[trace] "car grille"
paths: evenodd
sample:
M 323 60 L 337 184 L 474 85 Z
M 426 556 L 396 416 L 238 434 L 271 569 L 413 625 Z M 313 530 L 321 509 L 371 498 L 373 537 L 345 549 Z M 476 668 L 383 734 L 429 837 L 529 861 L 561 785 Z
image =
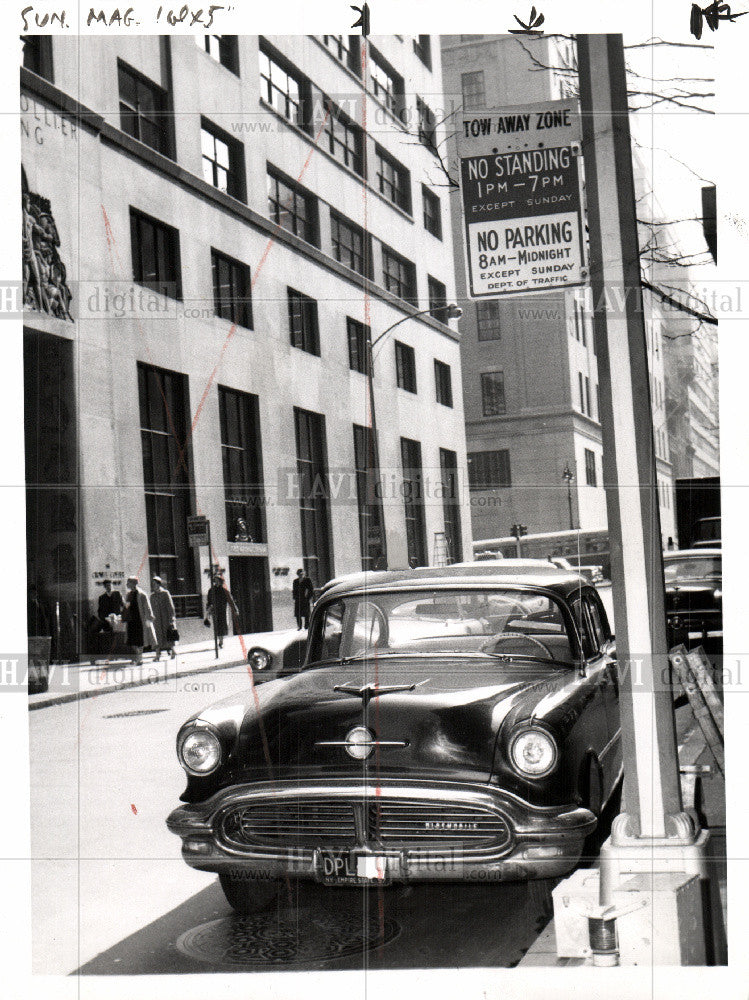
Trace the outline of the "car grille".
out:
M 500 849 L 510 842 L 511 832 L 507 821 L 493 810 L 479 806 L 436 802 L 431 800 L 390 799 L 384 796 L 374 801 L 312 798 L 237 806 L 226 814 L 220 824 L 220 838 L 233 847 L 294 847 L 353 846 L 358 843 L 405 849 L 439 845 L 461 845 L 463 849 L 484 848 Z
M 356 838 L 354 812 L 350 803 L 343 801 L 315 799 L 256 804 L 236 808 L 225 817 L 222 826 L 224 835 L 231 843 L 240 845 L 295 846 L 345 845 L 354 843 Z
M 380 800 L 367 806 L 368 831 L 372 840 L 386 845 L 401 846 L 415 846 L 452 843 L 460 843 L 465 846 L 501 846 L 509 840 L 510 832 L 507 824 L 502 817 L 493 811 L 473 806 L 391 800 Z

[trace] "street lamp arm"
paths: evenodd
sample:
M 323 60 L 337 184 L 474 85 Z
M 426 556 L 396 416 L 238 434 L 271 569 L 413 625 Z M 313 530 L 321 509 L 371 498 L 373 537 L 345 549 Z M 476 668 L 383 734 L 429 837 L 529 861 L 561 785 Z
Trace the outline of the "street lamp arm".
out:
M 430 307 L 418 311 L 412 314 L 405 316 L 398 320 L 379 334 L 371 343 L 372 349 L 387 335 L 398 326 L 408 320 L 413 319 L 432 312 L 432 308 Z M 455 304 L 451 303 L 445 307 L 448 319 L 459 319 L 462 315 L 462 309 Z

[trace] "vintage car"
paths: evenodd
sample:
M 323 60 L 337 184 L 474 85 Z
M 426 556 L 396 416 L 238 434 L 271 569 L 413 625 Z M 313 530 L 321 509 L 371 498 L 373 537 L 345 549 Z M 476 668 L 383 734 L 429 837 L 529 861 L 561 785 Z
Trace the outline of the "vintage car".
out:
M 302 667 L 307 641 L 307 631 L 295 629 L 287 629 L 269 632 L 249 634 L 245 638 L 247 649 L 247 660 L 253 671 L 253 680 L 258 683 L 295 673 Z
M 722 549 L 704 547 L 687 550 L 674 550 L 664 553 L 665 596 L 669 647 L 683 643 L 688 649 L 701 644 L 708 653 L 722 654 L 723 627 L 722 622 Z
M 229 903 L 241 913 L 268 906 L 286 879 L 304 878 L 335 885 L 445 880 L 519 880 L 557 876 L 572 869 L 622 775 L 615 648 L 600 597 L 586 582 L 551 565 L 500 567 L 480 564 L 363 574 L 343 579 L 322 593 L 312 613 L 307 657 L 301 672 L 236 694 L 192 716 L 177 733 L 177 756 L 189 779 L 180 805 L 167 819 L 169 829 L 181 837 L 183 859 L 194 868 L 217 873 Z

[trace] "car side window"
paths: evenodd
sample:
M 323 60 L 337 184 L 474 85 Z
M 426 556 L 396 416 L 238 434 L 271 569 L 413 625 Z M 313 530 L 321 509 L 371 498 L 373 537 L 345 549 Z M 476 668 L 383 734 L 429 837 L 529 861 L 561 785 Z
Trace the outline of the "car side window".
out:
M 588 659 L 596 655 L 596 650 L 584 604 L 582 595 L 579 594 L 571 600 L 570 605 L 580 638 L 582 645 L 583 656 Z
M 600 651 L 605 643 L 610 637 L 609 631 L 605 617 L 605 613 L 599 603 L 592 595 L 588 594 L 584 598 L 588 613 L 592 637 L 596 651 Z
M 342 635 L 342 626 L 343 606 L 340 602 L 332 605 L 326 609 L 322 633 L 322 638 L 319 659 L 323 660 L 339 658 Z

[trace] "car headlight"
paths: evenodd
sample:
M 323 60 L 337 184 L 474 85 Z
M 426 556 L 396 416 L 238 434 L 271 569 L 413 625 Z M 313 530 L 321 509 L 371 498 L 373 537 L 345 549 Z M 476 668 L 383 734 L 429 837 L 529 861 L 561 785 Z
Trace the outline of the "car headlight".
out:
M 722 590 L 718 588 L 714 590 L 714 599 L 716 603 L 719 603 L 722 599 Z
M 513 765 L 521 774 L 533 777 L 539 777 L 548 774 L 556 766 L 558 755 L 557 744 L 551 735 L 545 731 L 537 728 L 527 728 L 516 734 L 512 739 L 510 746 L 510 755 Z
M 180 740 L 178 746 L 178 757 L 182 766 L 189 774 L 198 775 L 206 775 L 214 771 L 220 765 L 222 754 L 221 745 L 218 737 L 211 729 L 197 728 L 188 731 Z
M 252 669 L 260 671 L 266 670 L 270 666 L 272 658 L 270 653 L 263 649 L 259 648 L 253 648 L 248 654 L 248 662 Z

